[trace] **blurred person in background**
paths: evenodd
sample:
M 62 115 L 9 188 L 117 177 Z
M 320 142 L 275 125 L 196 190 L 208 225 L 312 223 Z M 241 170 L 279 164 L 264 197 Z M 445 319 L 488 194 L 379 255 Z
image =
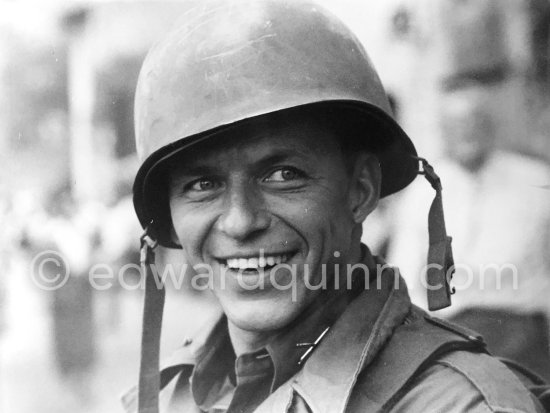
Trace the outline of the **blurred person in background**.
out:
M 452 283 L 457 291 L 453 298 L 453 305 L 443 313 L 483 333 L 490 347 L 496 354 L 521 361 L 548 377 L 550 370 L 550 356 L 548 346 L 548 317 L 550 309 L 550 193 L 542 188 L 550 181 L 550 170 L 544 162 L 527 156 L 497 148 L 499 126 L 496 121 L 500 103 L 494 97 L 501 84 L 482 84 L 472 81 L 458 87 L 443 91 L 439 105 L 444 155 L 435 165 L 446 189 L 444 202 L 447 227 L 453 238 L 453 248 L 456 270 Z M 426 206 L 422 199 L 427 194 L 419 188 L 413 188 L 418 190 L 406 193 L 397 213 L 397 231 L 393 235 L 389 258 L 391 262 L 397 263 L 411 290 L 412 300 L 425 308 L 425 289 L 422 279 L 425 264 L 427 232 L 423 221 L 418 219 L 410 212 Z
M 439 48 L 437 53 L 438 89 L 437 109 L 433 110 L 439 121 L 440 139 L 436 146 L 442 146 L 442 155 L 435 165 L 444 187 L 445 219 L 452 239 L 456 269 L 453 284 L 456 289 L 452 306 L 441 313 L 483 333 L 494 354 L 521 361 L 550 379 L 550 352 L 548 334 L 548 319 L 550 308 L 550 192 L 544 189 L 550 181 L 550 172 L 547 162 L 506 149 L 507 127 L 524 124 L 525 128 L 516 128 L 515 147 L 524 147 L 527 154 L 532 131 L 525 123 L 525 107 L 517 103 L 523 100 L 522 89 L 514 87 L 524 74 L 516 70 L 518 53 L 524 52 L 528 44 L 522 44 L 518 51 L 510 43 L 519 33 L 512 31 L 522 22 L 533 26 L 531 36 L 543 35 L 530 41 L 532 45 L 548 44 L 548 2 L 536 1 L 522 3 L 485 0 L 466 2 L 455 0 L 428 0 L 432 6 Z M 426 288 L 422 281 L 427 251 L 423 243 L 428 237 L 424 221 L 410 212 L 426 207 L 426 189 L 417 186 L 405 192 L 395 214 L 388 259 L 398 265 L 409 286 L 414 302 L 426 308 Z M 538 47 L 531 61 L 533 72 L 540 73 L 538 63 L 547 61 L 547 52 Z
M 55 280 L 59 273 L 61 277 L 69 270 L 67 282 L 60 288 L 55 289 L 49 294 L 53 325 L 53 339 L 56 365 L 60 373 L 81 389 L 82 395 L 86 393 L 87 380 L 95 361 L 96 351 L 93 299 L 93 290 L 88 279 L 88 270 L 95 261 L 98 248 L 98 223 L 102 222 L 101 217 L 103 209 L 100 204 L 85 204 L 79 206 L 73 201 L 69 184 L 64 184 L 55 189 L 49 194 L 45 203 L 44 211 L 27 217 L 22 228 L 22 245 L 29 255 L 29 259 L 39 254 L 49 253 L 53 261 L 45 263 L 40 269 L 45 280 Z

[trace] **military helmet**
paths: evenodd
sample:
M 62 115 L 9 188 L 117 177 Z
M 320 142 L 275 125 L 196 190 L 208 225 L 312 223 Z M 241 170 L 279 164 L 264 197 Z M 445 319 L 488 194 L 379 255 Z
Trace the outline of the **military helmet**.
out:
M 286 114 L 304 109 L 321 111 L 346 128 L 345 138 L 372 150 L 378 157 L 382 172 L 381 196 L 389 195 L 407 186 L 417 174 L 418 166 L 414 145 L 393 118 L 387 97 L 373 64 L 355 35 L 337 18 L 316 4 L 300 0 L 225 0 L 217 2 L 206 2 L 189 10 L 179 21 L 173 30 L 148 53 L 140 73 L 135 100 L 135 126 L 137 151 L 142 163 L 134 184 L 134 204 L 140 222 L 162 246 L 176 247 L 170 236 L 171 224 L 167 192 L 163 185 L 163 169 L 169 159 L 197 143 L 215 136 L 219 139 L 261 117 Z

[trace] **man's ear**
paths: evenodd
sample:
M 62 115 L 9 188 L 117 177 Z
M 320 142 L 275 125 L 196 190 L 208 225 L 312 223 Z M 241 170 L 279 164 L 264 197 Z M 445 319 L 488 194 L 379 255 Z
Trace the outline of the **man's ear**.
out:
M 364 152 L 362 152 L 355 157 L 353 173 L 352 172 L 349 197 L 350 207 L 354 222 L 359 224 L 363 222 L 372 211 L 377 207 L 380 195 L 381 181 L 381 172 L 379 160 L 375 155 Z

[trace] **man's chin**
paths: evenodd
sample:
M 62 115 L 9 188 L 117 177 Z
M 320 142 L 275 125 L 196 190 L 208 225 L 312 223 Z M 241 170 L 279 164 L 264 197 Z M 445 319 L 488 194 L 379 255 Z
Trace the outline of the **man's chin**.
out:
M 249 305 L 242 304 L 236 309 L 226 310 L 225 312 L 230 322 L 240 329 L 251 332 L 267 332 L 280 330 L 293 321 L 301 312 L 295 302 L 294 305 L 273 304 Z

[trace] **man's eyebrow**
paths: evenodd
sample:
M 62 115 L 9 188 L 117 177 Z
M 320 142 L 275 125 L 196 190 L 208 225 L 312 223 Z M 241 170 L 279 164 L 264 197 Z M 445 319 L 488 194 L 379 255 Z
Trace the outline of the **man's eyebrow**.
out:
M 260 159 L 255 163 L 260 166 L 284 162 L 290 159 L 295 159 L 297 158 L 302 159 L 307 157 L 307 153 L 304 151 L 297 148 L 282 150 L 277 150 L 268 154 Z
M 215 173 L 215 166 L 208 165 L 204 164 L 200 164 L 196 165 L 180 165 L 176 168 L 177 172 L 177 175 L 182 176 L 200 176 L 211 175 Z
M 290 159 L 303 159 L 308 156 L 306 150 L 295 148 L 290 149 L 276 149 L 267 153 L 267 154 L 254 162 L 254 167 L 262 167 L 286 161 Z M 176 166 L 177 175 L 182 176 L 199 176 L 214 175 L 218 172 L 216 164 L 199 163 L 200 161 L 195 164 L 181 164 Z

